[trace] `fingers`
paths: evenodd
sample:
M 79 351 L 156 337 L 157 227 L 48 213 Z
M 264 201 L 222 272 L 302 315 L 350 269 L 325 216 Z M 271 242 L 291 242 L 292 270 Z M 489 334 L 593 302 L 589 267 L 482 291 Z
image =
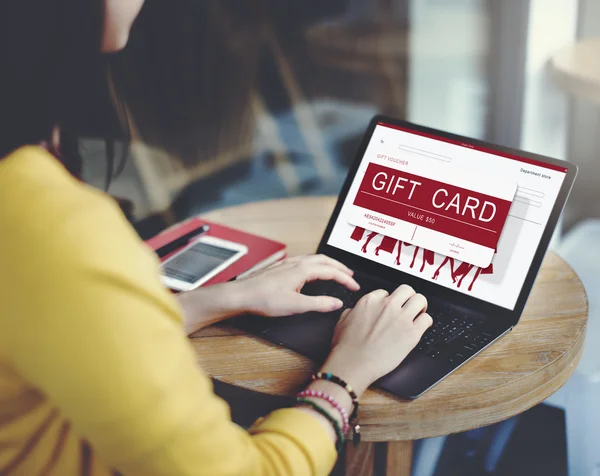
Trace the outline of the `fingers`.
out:
M 304 259 L 312 262 L 320 264 L 328 265 L 338 269 L 351 276 L 355 273 L 352 270 L 342 263 L 330 257 L 320 254 L 322 255 L 316 255 L 310 256 Z
M 433 321 L 432 317 L 428 314 L 426 313 L 422 313 L 414 320 L 414 324 L 417 331 L 422 335 L 428 328 L 432 326 L 433 322 Z
M 373 314 L 373 309 L 377 309 L 376 315 L 379 316 L 382 310 L 385 306 L 385 299 L 390 295 L 387 291 L 383 289 L 378 289 L 362 296 L 356 304 L 355 308 L 359 314 L 363 315 L 367 314 L 369 315 Z
M 371 292 L 361 297 L 355 306 L 362 308 L 369 305 L 369 303 L 376 302 L 380 301 L 383 307 L 383 299 L 388 298 L 389 294 L 386 290 L 382 289 L 378 289 Z M 341 318 L 345 317 L 354 309 L 346 309 L 342 315 Z
M 308 296 L 297 294 L 295 298 L 292 300 L 290 314 L 297 314 L 309 312 L 319 312 L 323 313 L 335 311 L 341 309 L 343 306 L 343 302 L 339 299 L 327 296 Z
M 336 267 L 331 266 L 328 264 L 317 264 L 319 265 L 311 264 L 312 265 L 306 264 L 307 268 L 308 276 L 306 277 L 307 281 L 324 280 L 333 280 L 345 286 L 352 291 L 356 291 L 360 289 L 360 285 L 348 274 Z
M 310 265 L 319 264 L 323 264 L 331 266 L 338 269 L 351 276 L 355 273 L 349 268 L 342 263 L 334 259 L 322 254 L 318 255 L 309 255 L 299 256 L 287 259 L 285 262 L 292 263 L 306 263 Z
M 403 311 L 412 319 L 413 319 L 420 314 L 426 311 L 428 303 L 426 298 L 421 294 L 415 294 L 409 299 L 403 307 Z
M 365 296 L 368 296 L 376 297 L 380 298 L 384 298 L 389 296 L 389 292 L 387 290 L 383 289 L 380 289 L 373 291 Z
M 374 291 L 373 291 L 363 296 L 359 301 L 359 303 L 361 302 L 365 302 L 369 300 L 378 299 L 380 300 L 388 297 L 389 295 L 388 291 L 387 291 L 383 289 L 379 289 Z
M 354 273 L 351 269 L 334 259 L 324 255 L 311 255 L 307 256 L 300 256 L 287 259 L 282 261 L 278 264 L 272 266 L 267 269 L 272 269 L 281 264 L 281 268 L 300 267 L 303 271 L 304 277 L 306 281 L 325 280 L 334 280 L 354 291 L 359 290 L 360 286 L 352 277 Z
M 390 305 L 402 307 L 406 304 L 409 299 L 413 297 L 416 293 L 412 287 L 408 285 L 401 285 L 391 294 L 388 301 Z
M 346 318 L 352 311 L 352 309 L 350 308 L 346 308 L 342 313 L 339 320 L 341 321 L 342 320 Z

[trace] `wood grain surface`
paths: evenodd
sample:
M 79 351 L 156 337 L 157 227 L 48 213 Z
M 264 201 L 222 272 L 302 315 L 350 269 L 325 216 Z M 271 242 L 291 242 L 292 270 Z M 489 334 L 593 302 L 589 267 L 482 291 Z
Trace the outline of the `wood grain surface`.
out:
M 345 472 L 347 475 L 358 476 L 373 476 L 374 472 L 375 444 L 370 442 L 363 442 L 356 446 L 349 444 L 346 447 L 346 461 Z
M 548 252 L 520 323 L 511 333 L 415 401 L 403 401 L 381 390 L 368 390 L 361 402 L 360 414 L 363 440 L 368 442 L 383 441 L 408 442 L 412 440 L 449 434 L 487 425 L 509 418 L 526 410 L 545 399 L 561 387 L 574 371 L 581 354 L 588 313 L 587 298 L 582 284 L 571 268 L 553 252 Z M 192 341 L 200 364 L 212 377 L 243 387 L 275 394 L 295 394 L 308 379 L 315 366 L 309 359 L 256 337 L 228 327 L 211 327 L 193 336 Z M 310 197 L 261 202 L 220 210 L 207 214 L 205 218 L 285 242 L 291 256 L 314 252 L 335 203 L 333 198 Z M 410 445 L 398 443 L 398 453 L 409 453 Z M 388 454 L 388 459 L 396 457 L 393 451 Z
M 386 476 L 411 476 L 412 457 L 413 445 L 411 441 L 394 441 L 388 443 L 386 463 Z

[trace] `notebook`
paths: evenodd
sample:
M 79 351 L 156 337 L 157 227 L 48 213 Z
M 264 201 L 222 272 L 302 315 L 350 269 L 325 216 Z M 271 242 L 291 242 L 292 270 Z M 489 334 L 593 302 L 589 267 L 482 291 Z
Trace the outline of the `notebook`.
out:
M 203 225 L 208 224 L 211 230 L 203 236 L 210 236 L 246 245 L 249 252 L 225 270 L 202 285 L 207 286 L 228 281 L 246 276 L 251 273 L 267 267 L 285 258 L 286 254 L 286 246 L 282 243 L 212 222 L 198 218 L 193 218 L 181 224 L 169 229 L 146 241 L 147 245 L 156 250 Z M 161 259 L 164 261 L 178 251 L 175 251 Z

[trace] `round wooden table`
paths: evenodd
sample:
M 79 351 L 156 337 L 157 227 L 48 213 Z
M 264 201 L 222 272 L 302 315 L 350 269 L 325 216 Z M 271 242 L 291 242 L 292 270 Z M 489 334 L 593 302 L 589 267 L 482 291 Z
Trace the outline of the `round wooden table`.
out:
M 362 397 L 360 418 L 364 442 L 356 449 L 348 445 L 347 475 L 372 474 L 375 442 L 388 442 L 386 475 L 410 475 L 412 440 L 451 434 L 491 424 L 514 416 L 541 402 L 560 388 L 572 374 L 581 356 L 588 313 L 587 300 L 583 286 L 571 268 L 553 252 L 548 252 L 521 321 L 512 332 L 415 401 L 403 401 L 381 390 L 370 390 Z M 193 335 L 192 341 L 202 368 L 216 379 L 247 388 L 273 394 L 294 395 L 315 369 L 315 364 L 307 358 L 236 329 L 224 327 L 211 327 Z M 314 252 L 335 204 L 335 198 L 309 197 L 259 202 L 215 211 L 203 217 L 286 243 L 290 256 Z

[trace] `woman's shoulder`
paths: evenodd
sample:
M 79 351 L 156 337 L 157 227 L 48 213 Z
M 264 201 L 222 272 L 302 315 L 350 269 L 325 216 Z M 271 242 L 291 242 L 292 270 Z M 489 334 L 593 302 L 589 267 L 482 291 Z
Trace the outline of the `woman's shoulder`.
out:
M 78 181 L 50 154 L 41 147 L 23 147 L 0 161 L 0 238 L 1 250 L 12 250 L 16 254 L 28 253 L 25 248 L 35 248 L 47 258 L 53 252 L 74 256 L 88 254 L 93 244 L 119 241 L 124 245 L 139 246 L 139 240 L 116 203 L 109 196 Z
M 56 158 L 43 148 L 35 146 L 25 146 L 15 151 L 5 158 L 0 159 L 0 221 L 5 225 L 34 224 L 40 221 L 47 225 L 53 220 L 59 220 L 86 206 L 108 206 L 113 201 L 103 193 L 85 185 L 71 175 Z
M 63 194 L 75 192 L 78 182 L 53 155 L 43 148 L 38 146 L 25 146 L 16 150 L 4 158 L 0 158 L 0 197 L 3 201 L 18 198 L 25 205 L 42 196 L 46 193 Z

